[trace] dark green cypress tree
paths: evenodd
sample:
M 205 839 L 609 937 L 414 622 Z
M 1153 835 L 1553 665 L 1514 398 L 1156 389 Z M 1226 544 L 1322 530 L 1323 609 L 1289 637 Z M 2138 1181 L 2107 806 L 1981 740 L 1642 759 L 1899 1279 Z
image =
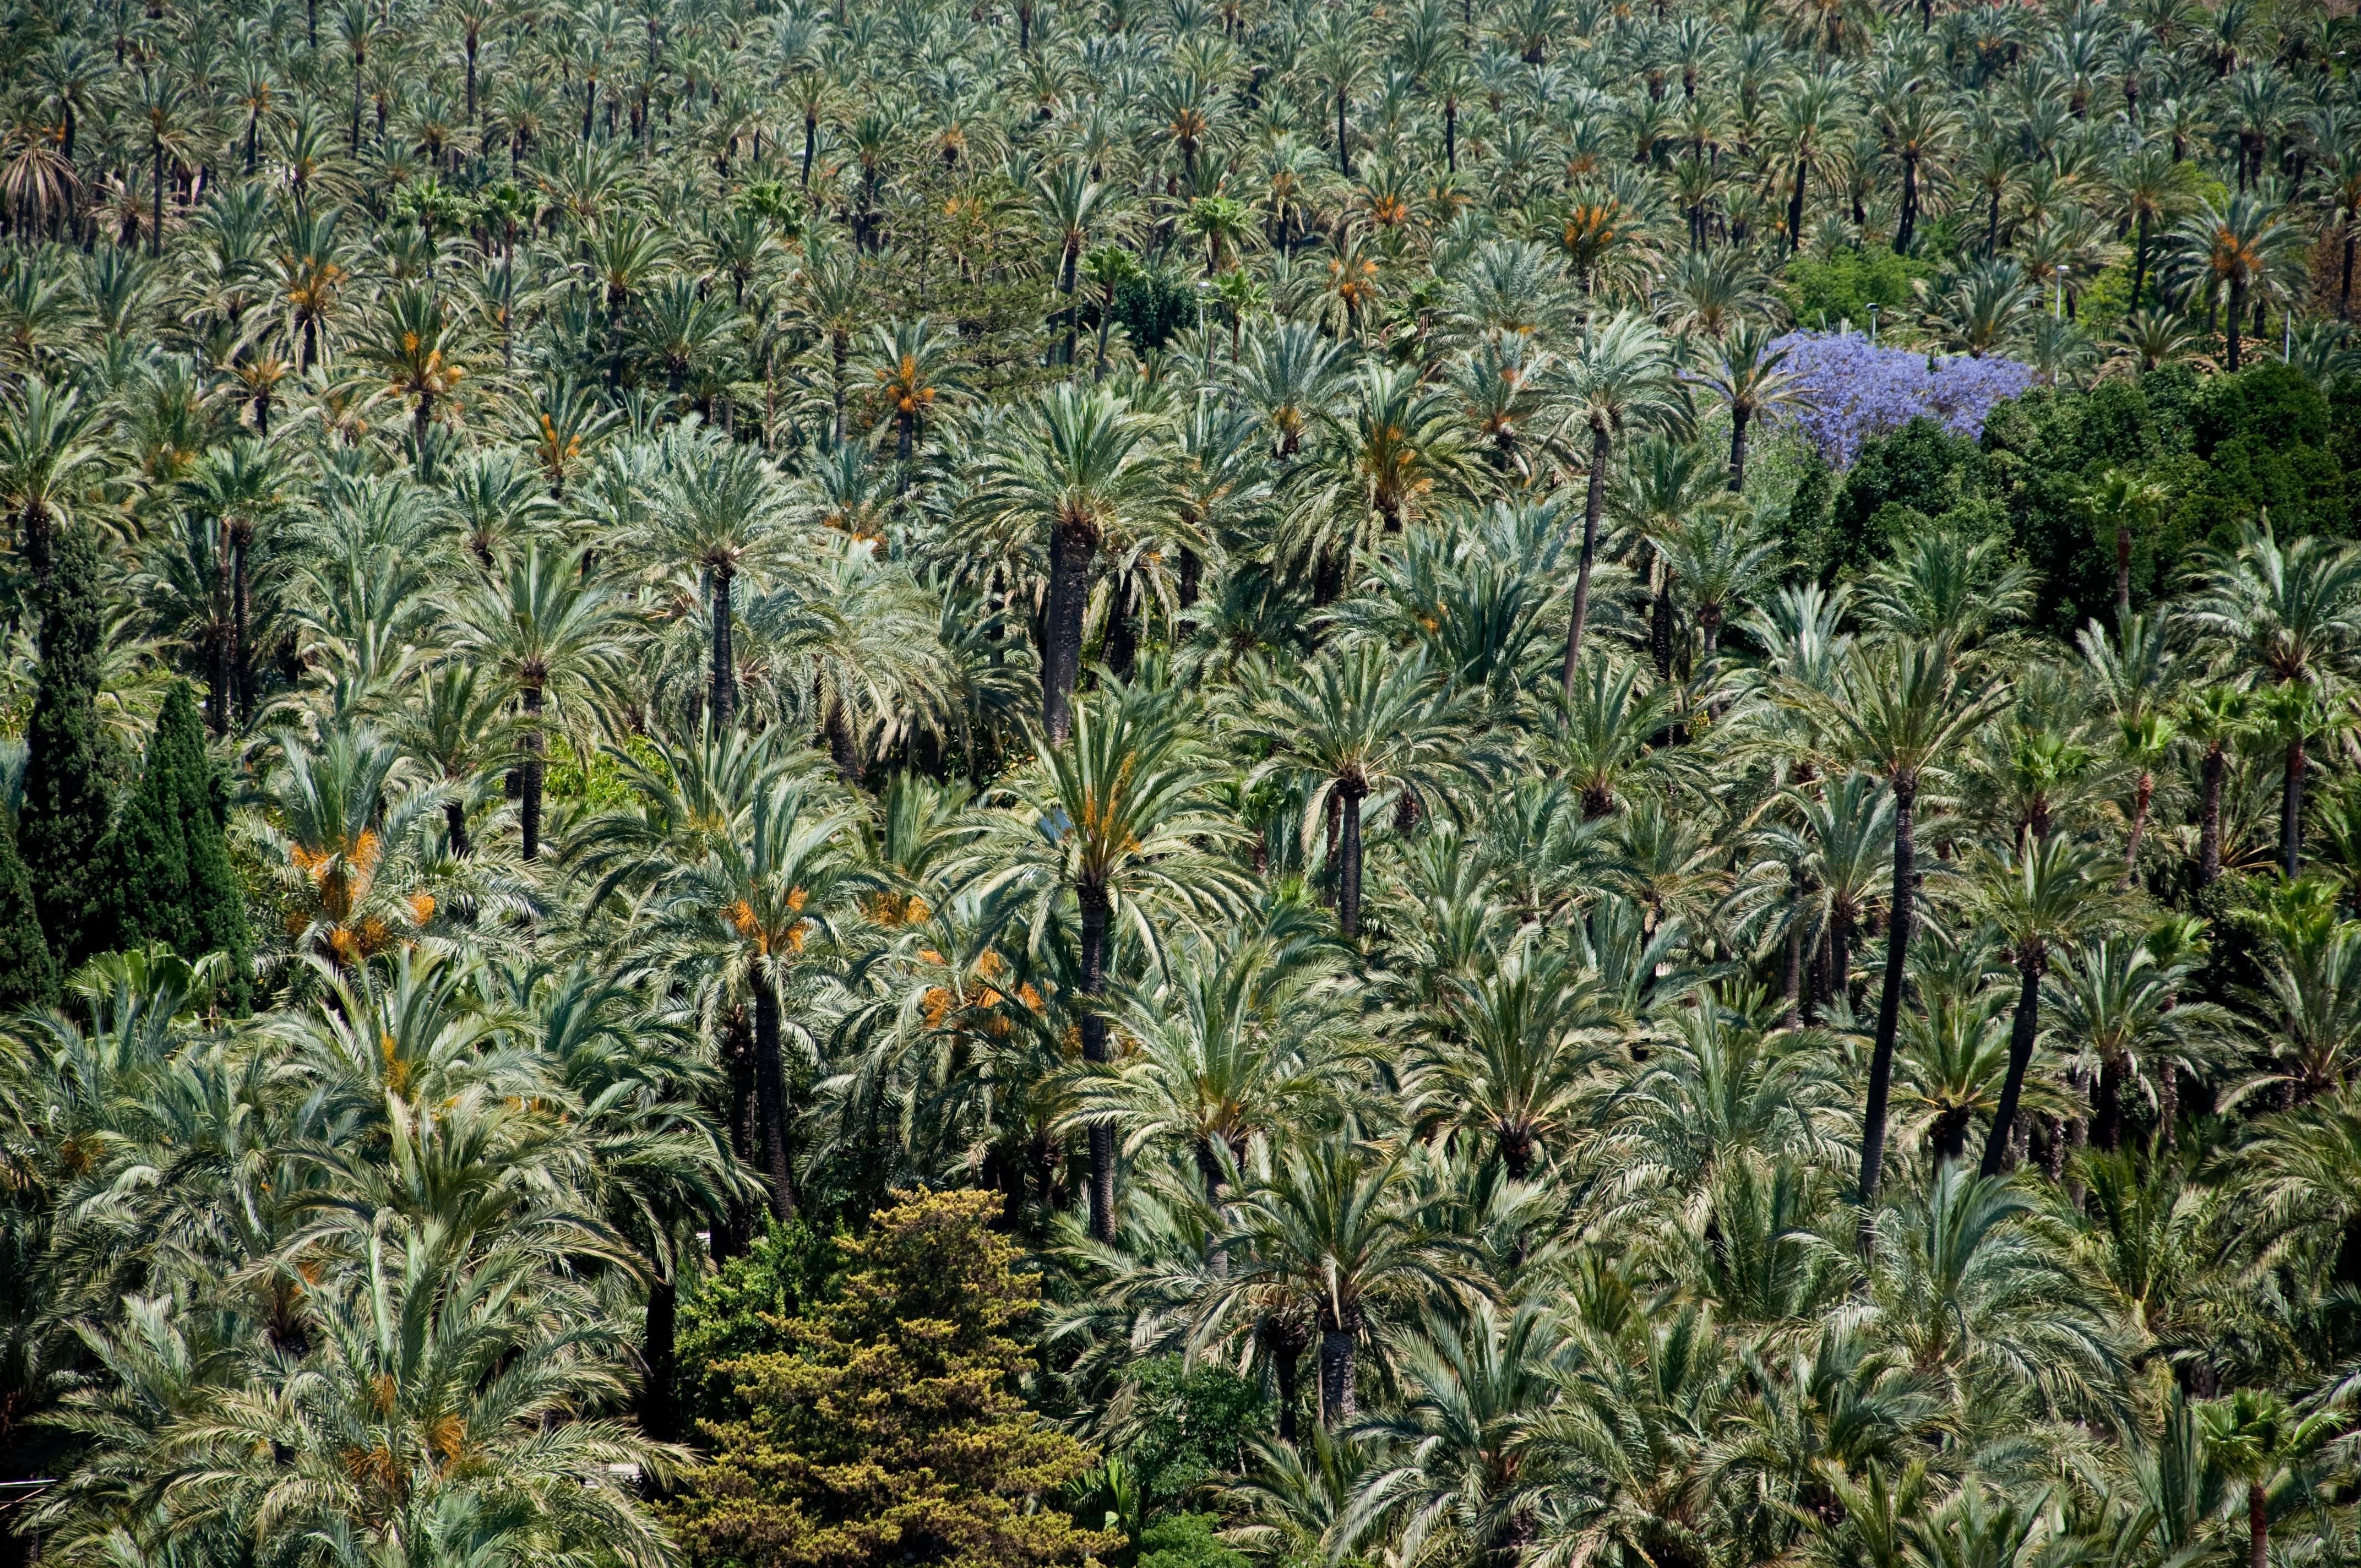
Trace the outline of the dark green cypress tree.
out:
M 104 873 L 100 852 L 109 831 L 115 786 L 121 775 L 121 748 L 103 729 L 96 708 L 106 630 L 99 544 L 86 527 L 73 525 L 59 534 L 51 576 L 39 593 L 41 655 L 35 702 L 26 732 L 27 756 L 17 829 L 18 849 L 34 893 L 42 929 L 61 972 L 69 973 L 104 944 L 111 933 L 104 914 L 92 907 Z
M 104 859 L 110 872 L 101 898 L 114 916 L 108 940 L 122 949 L 162 942 L 191 959 L 218 950 L 230 958 L 225 1000 L 243 1013 L 249 1001 L 250 947 L 242 895 L 234 877 L 226 845 L 227 792 L 205 748 L 203 724 L 186 682 L 175 682 L 168 693 L 137 785 L 126 801 Z
M 30 880 L 16 850 L 15 834 L 5 815 L 0 815 L 0 1012 L 10 1012 L 55 1001 L 58 992 L 55 967 L 39 922 Z

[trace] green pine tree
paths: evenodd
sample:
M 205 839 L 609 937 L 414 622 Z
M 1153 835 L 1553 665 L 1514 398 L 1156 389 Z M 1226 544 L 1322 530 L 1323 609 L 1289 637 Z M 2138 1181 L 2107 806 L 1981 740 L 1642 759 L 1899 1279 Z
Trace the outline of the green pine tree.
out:
M 191 959 L 216 950 L 229 956 L 225 999 L 240 1013 L 250 1003 L 250 946 L 242 897 L 232 872 L 226 842 L 227 799 L 225 786 L 206 751 L 203 725 L 188 685 L 175 682 L 166 696 L 137 785 L 126 802 L 103 860 L 110 871 L 100 898 L 114 918 L 104 938 L 123 949 L 161 942 Z
M 16 850 L 15 833 L 4 815 L 0 815 L 0 1012 L 12 1012 L 54 1001 L 57 990 L 55 967 L 40 925 L 30 880 Z
M 103 873 L 99 850 L 108 835 L 121 748 L 103 729 L 96 708 L 106 627 L 99 545 L 88 529 L 75 525 L 58 536 L 52 574 L 39 594 L 41 660 L 34 705 L 27 729 L 27 757 L 17 830 L 18 846 L 54 959 L 68 973 L 104 945 L 109 934 L 104 917 L 92 907 Z

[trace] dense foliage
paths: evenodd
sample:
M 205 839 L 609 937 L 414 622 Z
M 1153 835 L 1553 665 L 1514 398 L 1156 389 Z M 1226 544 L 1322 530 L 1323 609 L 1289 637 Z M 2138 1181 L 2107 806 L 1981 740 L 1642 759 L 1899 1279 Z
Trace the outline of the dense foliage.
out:
M 16 0 L 0 25 L 0 1559 L 102 1568 L 2334 1568 L 2361 1544 L 2361 370 L 2351 334 L 2361 142 L 2345 0 Z

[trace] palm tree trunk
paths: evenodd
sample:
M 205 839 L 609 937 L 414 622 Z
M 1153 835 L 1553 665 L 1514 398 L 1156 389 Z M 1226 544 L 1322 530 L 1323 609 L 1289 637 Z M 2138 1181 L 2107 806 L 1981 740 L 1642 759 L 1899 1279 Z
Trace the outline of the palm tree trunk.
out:
M 2299 736 L 2286 748 L 2281 809 L 2281 858 L 2284 875 L 2290 882 L 2297 877 L 2300 870 L 2301 821 L 2304 780 L 2307 763 L 2305 741 Z
M 1832 900 L 1828 928 L 1828 992 L 1831 1002 L 1842 1002 L 1850 1008 L 1850 936 L 1853 921 L 1851 909 L 1846 905 Z
M 463 802 L 453 800 L 445 803 L 445 809 L 447 839 L 451 853 L 456 858 L 465 858 L 470 852 L 471 845 L 466 823 L 466 807 Z
M 1799 157 L 1795 165 L 1795 180 L 1788 214 L 1788 230 L 1789 250 L 1791 255 L 1800 251 L 1802 224 L 1804 215 L 1810 165 L 1807 158 Z
M 2210 745 L 2202 762 L 2200 846 L 2198 883 L 2201 889 L 2219 881 L 2222 866 L 2223 795 L 2226 767 L 2225 743 L 2217 740 Z
M 2127 840 L 2125 867 L 2125 875 L 2127 884 L 2136 874 L 2136 861 L 2145 828 L 2146 819 L 2152 801 L 2154 784 L 2153 772 L 2143 771 L 2136 785 L 2134 807 Z
M 1356 1413 L 1355 1381 L 1356 1307 L 1347 1309 L 1341 1322 L 1324 1303 L 1321 1310 L 1320 1360 L 1322 1419 L 1323 1426 L 1335 1432 L 1351 1420 Z
M 2258 1478 L 2247 1484 L 2247 1509 L 2249 1536 L 2248 1568 L 2268 1568 L 2268 1526 L 2266 1485 Z
M 1784 1000 L 1784 1026 L 1791 1030 L 1800 1027 L 1802 1021 L 1802 990 L 1805 923 L 1802 917 L 1803 899 L 1799 889 L 1788 923 L 1783 980 L 1783 995 Z
M 2226 323 L 2226 355 L 2224 367 L 2227 373 L 2235 375 L 2239 371 L 2241 354 L 2240 322 L 2245 303 L 2246 285 L 2242 275 L 2234 272 L 2229 280 L 2229 297 Z
M 248 627 L 251 620 L 251 577 L 248 565 L 252 523 L 242 520 L 231 529 L 231 673 L 233 705 L 238 717 L 249 722 L 253 717 L 253 683 L 249 667 Z
M 1336 793 L 1342 803 L 1339 811 L 1340 846 L 1339 913 L 1341 932 L 1347 940 L 1357 938 L 1363 883 L 1363 839 L 1361 818 L 1366 788 L 1354 784 L 1339 784 Z
M 1651 564 L 1650 643 L 1652 659 L 1659 682 L 1669 682 L 1671 675 L 1673 632 L 1673 574 L 1669 560 L 1659 548 L 1651 552 L 1654 558 Z
M 1071 728 L 1071 696 L 1079 673 L 1091 563 L 1097 545 L 1096 532 L 1086 525 L 1061 523 L 1053 531 L 1045 646 L 1042 652 L 1044 727 L 1053 743 L 1064 741 Z
M 1593 575 L 1598 530 L 1603 509 L 1610 433 L 1605 419 L 1594 417 L 1592 423 L 1592 447 L 1581 547 L 1562 676 L 1564 690 L 1570 696 L 1574 689 Z
M 2039 945 L 2029 945 L 2019 954 L 2020 992 L 2014 1017 L 2008 1062 L 2000 1100 L 1980 1168 L 1981 1176 L 1998 1176 L 2005 1166 L 2008 1146 L 2039 1025 L 2039 988 L 2046 956 Z
M 538 858 L 541 838 L 545 741 L 539 723 L 544 710 L 543 691 L 538 685 L 527 685 L 522 691 L 522 704 L 527 721 L 525 741 L 527 751 L 521 769 L 521 814 L 523 859 L 530 861 Z
M 2109 1054 L 2103 1060 L 2097 1083 L 2094 1088 L 2091 1132 L 2092 1141 L 2103 1151 L 2112 1153 L 2120 1149 L 2123 1139 L 2122 1095 L 2126 1070 L 2125 1059 L 2118 1054 Z
M 749 960 L 748 980 L 752 994 L 756 1093 L 764 1172 L 770 1183 L 774 1212 L 781 1221 L 794 1217 L 797 1208 L 792 1176 L 779 1005 L 775 992 L 759 957 Z
M 1299 1440 L 1298 1409 L 1300 1403 L 1301 1358 L 1305 1336 L 1300 1323 L 1272 1319 L 1264 1322 L 1263 1336 L 1271 1354 L 1278 1406 L 1278 1432 L 1280 1439 L 1291 1445 Z
M 732 585 L 733 573 L 725 566 L 713 570 L 711 591 L 710 710 L 716 733 L 733 726 L 737 692 L 734 672 Z
M 2150 225 L 2150 215 L 2144 210 L 2137 216 L 2136 224 L 2135 269 L 2134 287 L 2131 297 L 2131 309 L 2141 309 L 2141 296 L 2144 291 Z
M 1752 411 L 1740 404 L 1733 404 L 1731 409 L 1732 427 L 1730 460 L 1730 477 L 1729 488 L 1733 494 L 1742 492 L 1748 447 L 1748 429 Z
M 865 773 L 865 758 L 841 696 L 831 696 L 827 703 L 824 729 L 833 763 L 841 780 L 848 787 L 858 788 L 862 785 Z
M 1894 1055 L 1898 1034 L 1900 1006 L 1906 980 L 1907 946 L 1915 925 L 1915 804 L 1917 778 L 1903 773 L 1892 781 L 1895 802 L 1892 887 L 1885 972 L 1872 1050 L 1863 1127 L 1860 1183 L 1864 1245 L 1872 1237 L 1872 1224 L 1883 1161 Z
M 1903 181 L 1899 218 L 1892 249 L 1898 255 L 1907 255 L 1911 247 L 1915 233 L 1917 202 L 1917 154 L 1906 151 L 1902 158 Z
M 215 737 L 225 736 L 230 731 L 233 675 L 236 660 L 236 633 L 233 622 L 234 588 L 224 561 L 217 565 L 212 654 L 209 673 L 208 712 Z
M 677 1284 L 669 1277 L 655 1278 L 650 1285 L 643 1322 L 642 1380 L 637 1412 L 642 1431 L 656 1442 L 670 1442 L 678 1436 L 674 1413 L 674 1386 L 677 1373 L 676 1340 Z
M 2127 627 L 2131 617 L 2131 586 L 2132 534 L 2127 522 L 2118 522 L 2116 542 L 2116 616 L 2119 634 Z
M 1102 1065 L 1108 1059 L 1105 1020 L 1092 1004 L 1103 991 L 1112 908 L 1105 889 L 1085 885 L 1077 890 L 1081 914 L 1081 992 L 1083 1002 L 1079 1025 L 1084 1061 Z M 1090 1164 L 1089 1218 L 1092 1236 L 1102 1244 L 1112 1245 L 1115 1239 L 1115 1155 L 1113 1125 L 1097 1120 L 1088 1129 Z

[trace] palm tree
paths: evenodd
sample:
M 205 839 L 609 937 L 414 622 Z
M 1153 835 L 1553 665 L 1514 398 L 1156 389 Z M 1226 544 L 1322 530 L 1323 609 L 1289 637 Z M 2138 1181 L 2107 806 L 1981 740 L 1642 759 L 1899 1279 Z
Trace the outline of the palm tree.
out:
M 2108 468 L 2086 488 L 2076 502 L 2077 510 L 2098 539 L 2112 532 L 2116 570 L 2115 617 L 2118 634 L 2125 634 L 2132 620 L 2131 589 L 2133 549 L 2136 534 L 2154 525 L 2167 495 L 2161 486 L 2119 468 Z
M 1438 1027 L 1411 1065 L 1412 1123 L 1461 1126 L 1488 1138 L 1502 1169 L 1513 1181 L 1530 1180 L 1550 1149 L 1581 1123 L 1603 1050 L 1591 1037 L 1604 1020 L 1603 998 L 1563 953 L 1539 943 L 1521 943 L 1489 973 L 1449 981 L 1438 1010 Z
M 2199 888 L 2208 887 L 2218 881 L 2222 871 L 2224 793 L 2232 745 L 2252 732 L 2251 694 L 2239 687 L 2218 684 L 2202 689 L 2187 699 L 2177 711 L 2180 731 L 2202 747 L 2199 860 L 2197 876 Z
M 1785 795 L 1796 826 L 1769 828 L 1765 838 L 1796 884 L 1794 938 L 1816 931 L 1823 946 L 1811 982 L 1811 1013 L 1822 1000 L 1843 1002 L 1850 1008 L 1853 939 L 1877 899 L 1881 884 L 1890 883 L 1894 841 L 1894 801 L 1873 774 L 1851 771 L 1828 784 L 1806 790 L 1791 786 Z
M 1790 351 L 1764 323 L 1746 320 L 1722 337 L 1717 360 L 1702 379 L 1730 412 L 1731 426 L 1729 489 L 1735 494 L 1743 491 L 1749 428 L 1756 417 L 1801 404 L 1807 400 L 1801 386 L 1784 367 Z
M 595 706 L 621 672 L 631 620 L 608 587 L 590 576 L 588 549 L 546 554 L 536 541 L 512 560 L 502 574 L 475 589 L 457 608 L 455 630 L 459 650 L 484 663 L 522 705 L 524 754 L 520 771 L 522 858 L 533 861 L 540 853 L 545 742 L 544 714 L 552 697 L 564 708 Z
M 1880 100 L 1876 107 L 1878 133 L 1887 154 L 1899 165 L 1901 176 L 1900 207 L 1892 246 L 1897 255 L 1908 255 L 1914 246 L 1922 203 L 1922 182 L 1945 177 L 1951 151 L 1964 121 L 1949 101 L 1921 79 L 1913 76 L 1893 96 Z
M 2248 1536 L 2247 1568 L 2268 1568 L 2269 1523 L 2268 1491 L 2286 1465 L 2305 1456 L 2335 1433 L 2334 1417 L 2325 1410 L 2300 1419 L 2277 1395 L 2266 1390 L 2239 1388 L 2227 1398 L 2201 1406 L 2197 1412 L 2206 1450 L 2216 1465 L 2245 1485 Z
M 2169 145 L 2143 140 L 2128 159 L 2117 163 L 2109 179 L 2119 214 L 2130 220 L 2134 232 L 2132 305 L 2136 309 L 2145 307 L 2153 234 L 2158 226 L 2169 224 L 2178 216 L 2189 196 L 2195 170 L 2171 155 Z
M 452 660 L 429 672 L 418 684 L 415 702 L 396 712 L 389 734 L 411 762 L 443 789 L 446 847 L 454 857 L 467 857 L 473 845 L 467 820 L 488 778 L 509 753 L 505 693 L 472 663 Z
M 1517 1563 L 1533 1536 L 1546 1483 L 1533 1452 L 1543 1415 L 1554 1405 L 1574 1357 L 1568 1330 L 1550 1306 L 1531 1300 L 1508 1310 L 1479 1298 L 1462 1324 L 1439 1315 L 1424 1323 L 1403 1354 L 1401 1371 L 1408 1395 L 1398 1412 L 1359 1423 L 1357 1435 L 1384 1442 L 1394 1460 L 1371 1467 L 1334 1533 L 1338 1542 L 1356 1542 L 1383 1522 L 1394 1528 L 1406 1558 L 1414 1562 L 1432 1537 L 1443 1531 L 1474 1543 L 1483 1563 Z
M 60 522 L 71 521 L 82 490 L 81 480 L 97 463 L 103 453 L 97 441 L 98 410 L 82 405 L 78 391 L 35 376 L 25 378 L 16 389 L 0 389 L 0 499 L 16 519 L 22 552 L 37 583 L 47 584 L 53 553 L 52 543 Z
M 1646 317 L 1625 312 L 1588 329 L 1582 349 L 1565 361 L 1564 398 L 1568 434 L 1580 428 L 1588 433 L 1587 487 L 1578 565 L 1569 621 L 1561 683 L 1570 696 L 1575 688 L 1588 605 L 1598 527 L 1604 507 L 1611 445 L 1616 435 L 1664 422 L 1674 412 L 1677 386 L 1666 340 Z
M 1075 1014 L 1085 1063 L 1107 1063 L 1107 1018 L 1101 1003 L 1115 942 L 1127 935 L 1150 955 L 1163 952 L 1163 920 L 1196 918 L 1229 909 L 1246 894 L 1246 879 L 1213 851 L 1237 833 L 1231 822 L 1210 809 L 1212 778 L 1200 744 L 1157 693 L 1120 688 L 1075 707 L 1071 733 L 1063 742 L 1034 735 L 1036 774 L 1017 787 L 1016 808 L 999 821 L 998 861 L 987 883 L 1019 890 L 1030 901 L 1038 932 L 1070 893 L 1079 916 Z M 1102 1119 L 1089 1125 L 1091 1234 L 1104 1245 L 1115 1236 L 1114 1128 Z
M 372 329 L 364 333 L 351 347 L 355 358 L 377 370 L 391 395 L 415 399 L 412 411 L 413 439 L 423 446 L 437 399 L 453 394 L 466 373 L 460 360 L 457 327 L 440 291 L 430 284 L 407 284 L 391 291 L 368 319 Z
M 2095 1061 L 2091 1137 L 2097 1148 L 2111 1152 L 2121 1147 L 2125 1137 L 2124 1095 L 2128 1088 L 2143 1088 L 2154 1098 L 2158 1114 L 2157 1147 L 2169 1149 L 2175 1140 L 2179 1073 L 2199 1071 L 2210 1058 L 2212 1042 L 2231 1028 L 2231 1015 L 2214 1004 L 2183 999 L 2196 969 L 2189 957 L 2152 940 L 2101 940 L 2070 950 L 2052 984 L 2053 1027 L 2059 1040 Z
M 2036 838 L 2019 854 L 2004 846 L 1987 867 L 1979 897 L 1980 908 L 1997 928 L 2021 979 L 2013 1023 L 2008 1069 L 1982 1160 L 1981 1174 L 1992 1178 L 2005 1170 L 2015 1114 L 2039 1030 L 2041 988 L 2051 948 L 2069 943 L 2100 915 L 2105 892 L 2095 872 L 2101 857 L 2096 847 L 2057 835 Z
M 1449 1262 L 1460 1246 L 1423 1223 L 1411 1198 L 1422 1157 L 1409 1151 L 1367 1143 L 1347 1128 L 1323 1137 L 1290 1142 L 1277 1153 L 1271 1171 L 1241 1191 L 1238 1201 L 1239 1291 L 1269 1280 L 1282 1281 L 1315 1305 L 1322 1424 L 1334 1433 L 1356 1415 L 1356 1362 L 1361 1343 L 1378 1338 L 1397 1313 L 1456 1296 L 1459 1283 Z
M 1073 1120 L 1084 1128 L 1112 1118 L 1122 1131 L 1126 1155 L 1136 1157 L 1154 1144 L 1170 1141 L 1192 1161 L 1209 1203 L 1217 1202 L 1247 1160 L 1251 1143 L 1284 1134 L 1299 1113 L 1341 1086 L 1349 1063 L 1341 1019 L 1319 994 L 1323 968 L 1251 931 L 1192 948 L 1166 988 L 1126 999 L 1119 1020 L 1138 1048 L 1121 1062 L 1087 1069 L 1076 1088 Z
M 1027 537 L 1047 526 L 1049 587 L 1042 621 L 1042 728 L 1052 743 L 1063 742 L 1071 729 L 1072 693 L 1080 671 L 1084 618 L 1092 572 L 1104 537 L 1120 528 L 1145 534 L 1163 509 L 1165 455 L 1152 437 L 1150 424 L 1114 394 L 1061 382 L 1049 389 L 1005 428 L 1004 438 L 984 455 L 977 483 L 978 508 L 999 528 Z
M 876 887 L 878 879 L 847 854 L 849 818 L 827 806 L 806 784 L 775 774 L 756 786 L 740 828 L 700 835 L 706 853 L 676 861 L 663 872 L 651 891 L 657 938 L 718 956 L 726 967 L 742 971 L 753 1017 L 753 1062 L 762 1149 L 774 1212 L 782 1220 L 796 1213 L 780 999 L 814 939 L 833 938 L 855 895 Z
M 2201 197 L 2195 212 L 2167 236 L 2174 250 L 2168 274 L 2180 286 L 2211 301 L 2218 294 L 2226 296 L 2224 320 L 2227 346 L 2224 367 L 2234 375 L 2240 369 L 2242 324 L 2250 291 L 2277 287 L 2281 273 L 2295 266 L 2308 238 L 2300 227 L 2283 220 L 2261 191 L 2240 190 L 2221 205 Z
M 1620 793 L 1635 775 L 1675 767 L 1670 752 L 1653 748 L 1676 711 L 1676 689 L 1665 683 L 1641 689 L 1642 666 L 1632 663 L 1619 668 L 1603 652 L 1596 651 L 1585 663 L 1581 677 L 1557 698 L 1562 706 L 1556 723 L 1543 735 L 1543 755 L 1565 784 L 1576 792 L 1586 821 L 1609 817 L 1619 809 Z
M 1074 297 L 1081 260 L 1101 219 L 1101 210 L 1106 203 L 1105 187 L 1092 178 L 1083 165 L 1070 164 L 1036 179 L 1036 209 L 1059 247 L 1058 288 L 1067 302 L 1063 363 L 1073 363 L 1078 315 Z
M 1938 639 L 1899 641 L 1861 648 L 1836 668 L 1828 689 L 1791 685 L 1791 699 L 1811 715 L 1836 748 L 1883 776 L 1894 798 L 1893 881 L 1888 916 L 1887 959 L 1873 1043 L 1862 1135 L 1860 1194 L 1863 1208 L 1873 1212 L 1882 1165 L 1893 1061 L 1916 901 L 1916 809 L 1920 784 L 1929 772 L 1938 771 L 1952 748 L 1988 717 L 1998 702 L 1993 688 L 1962 670 L 1950 642 Z
M 933 329 L 927 317 L 912 322 L 897 321 L 874 328 L 870 360 L 871 372 L 893 420 L 896 444 L 896 461 L 907 467 L 920 424 L 940 394 L 956 387 L 958 378 L 950 339 Z
M 1398 793 L 1400 815 L 1411 818 L 1452 800 L 1455 784 L 1482 776 L 1483 751 L 1469 747 L 1447 689 L 1433 677 L 1422 652 L 1406 660 L 1372 640 L 1328 651 L 1309 664 L 1300 678 L 1277 687 L 1248 721 L 1245 737 L 1270 758 L 1256 769 L 1253 779 L 1284 773 L 1304 790 L 1303 821 L 1306 841 L 1334 817 L 1338 871 L 1336 891 L 1340 929 L 1348 941 L 1359 936 L 1363 888 L 1363 811 L 1369 797 Z
M 669 568 L 686 567 L 702 576 L 710 597 L 710 672 L 708 699 L 715 726 L 725 729 L 735 722 L 739 684 L 732 643 L 734 581 L 741 572 L 757 571 L 785 558 L 791 542 L 781 523 L 786 492 L 774 471 L 754 448 L 693 427 L 682 427 L 667 441 L 655 503 L 650 510 L 643 541 Z

